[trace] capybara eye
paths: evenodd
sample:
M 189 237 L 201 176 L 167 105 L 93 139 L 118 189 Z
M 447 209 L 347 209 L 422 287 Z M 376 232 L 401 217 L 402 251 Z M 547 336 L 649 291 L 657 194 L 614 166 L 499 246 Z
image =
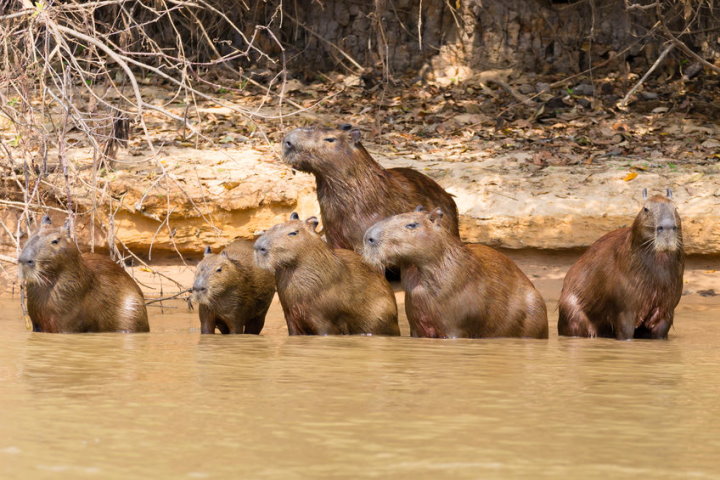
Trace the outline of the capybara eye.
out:
M 408 229 L 413 229 L 417 228 L 418 224 L 419 223 L 414 222 L 413 223 L 407 224 L 405 227 Z
M 324 139 L 325 141 L 331 143 L 335 142 L 336 139 L 331 137 L 329 137 Z
M 218 267 L 216 270 L 216 272 L 220 272 L 222 271 L 222 267 Z
M 644 207 L 643 210 L 645 212 L 649 212 L 649 209 L 646 207 Z
M 297 229 L 296 231 L 293 231 L 289 233 L 288 232 L 288 236 L 296 236 L 298 233 Z
M 51 244 L 56 245 L 59 243 L 59 239 L 55 239 L 51 241 Z

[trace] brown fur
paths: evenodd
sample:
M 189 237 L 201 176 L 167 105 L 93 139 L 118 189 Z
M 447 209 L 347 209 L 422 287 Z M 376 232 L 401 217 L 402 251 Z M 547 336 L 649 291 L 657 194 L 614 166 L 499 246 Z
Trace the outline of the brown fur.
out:
M 365 264 L 359 255 L 350 250 L 330 248 L 307 224 L 297 219 L 273 227 L 257 240 L 255 247 L 255 258 L 258 265 L 274 272 L 278 294 L 286 319 L 290 335 L 309 334 L 327 335 L 332 334 L 353 334 L 398 335 L 397 308 L 393 292 L 389 284 L 382 275 Z
M 418 211 L 394 216 L 373 225 L 365 235 L 364 258 L 381 268 L 391 263 L 400 266 L 407 315 L 412 336 L 444 338 L 519 337 L 548 338 L 548 329 L 546 306 L 541 296 L 521 270 L 507 257 L 489 247 L 477 246 L 474 253 L 457 238 L 441 226 L 441 212 L 430 213 Z
M 223 334 L 259 334 L 264 326 L 265 318 L 275 292 L 274 278 L 272 274 L 255 266 L 252 242 L 244 240 L 236 240 L 230 244 L 219 254 L 213 254 L 208 251 L 197 267 L 193 287 L 193 297 L 199 304 L 199 315 L 202 333 L 213 334 L 216 328 Z
M 602 237 L 592 245 L 569 270 L 564 280 L 559 305 L 558 331 L 560 335 L 592 337 L 599 336 L 621 339 L 644 338 L 665 339 L 673 322 L 674 310 L 681 297 L 683 285 L 684 257 L 680 219 L 672 202 L 667 198 L 657 195 L 648 200 L 631 227 L 618 229 Z M 661 232 L 657 230 L 664 223 L 665 227 Z
M 34 331 L 58 333 L 103 332 L 119 331 L 128 332 L 149 332 L 149 326 L 143 294 L 135 281 L 117 264 L 107 257 L 92 253 L 80 253 L 63 228 L 52 228 L 48 219 L 44 219 L 42 227 L 26 244 L 19 258 L 21 274 L 27 285 L 27 305 Z
M 360 142 L 360 132 L 356 129 L 333 129 L 317 127 L 294 129 L 283 140 L 283 160 L 296 169 L 314 174 L 316 178 L 318 200 L 327 241 L 334 248 L 346 248 L 361 252 L 364 232 L 373 224 L 387 217 L 411 210 L 420 204 L 428 209 L 438 207 L 447 213 L 442 224 L 454 235 L 459 237 L 457 208 L 451 196 L 433 180 L 425 175 L 409 168 L 385 169 L 374 160 Z

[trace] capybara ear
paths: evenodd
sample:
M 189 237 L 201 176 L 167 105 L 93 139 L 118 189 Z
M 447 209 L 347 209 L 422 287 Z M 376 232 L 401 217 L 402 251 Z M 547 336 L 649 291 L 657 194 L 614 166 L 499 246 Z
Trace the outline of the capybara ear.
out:
M 439 224 L 442 219 L 444 215 L 444 214 L 441 208 L 437 208 L 431 212 L 429 216 L 430 221 L 434 223 Z
M 414 211 L 417 212 L 425 212 L 426 210 L 424 206 L 422 205 L 417 205 Z
M 41 221 L 41 225 L 51 225 L 52 223 L 51 219 L 50 218 L 47 214 L 43 216 Z
M 642 193 L 642 198 L 645 200 L 647 200 L 648 196 L 648 192 L 647 188 L 643 188 Z
M 204 256 L 206 256 L 212 254 L 212 250 L 210 246 L 206 246 L 204 250 Z
M 351 124 L 347 123 L 342 123 L 337 126 L 338 129 L 344 131 L 349 131 L 353 128 Z
M 315 216 L 311 216 L 305 220 L 305 222 L 310 228 L 313 232 L 315 232 L 319 224 L 319 220 Z
M 224 250 L 223 250 L 220 255 L 225 258 L 229 258 L 226 251 Z
M 666 197 L 670 199 L 674 198 L 673 197 L 672 189 L 668 188 L 666 190 Z
M 350 130 L 350 136 L 352 140 L 354 144 L 360 143 L 359 142 L 361 138 L 361 132 L 358 128 L 354 128 Z
M 292 212 L 290 216 L 290 220 L 299 220 L 300 218 L 297 212 Z

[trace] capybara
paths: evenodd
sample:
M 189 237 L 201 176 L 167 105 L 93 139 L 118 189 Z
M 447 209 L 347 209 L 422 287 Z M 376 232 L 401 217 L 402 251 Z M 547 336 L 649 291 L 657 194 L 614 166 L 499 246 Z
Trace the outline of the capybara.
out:
M 208 246 L 205 251 L 205 256 L 197 266 L 192 290 L 193 298 L 199 305 L 199 315 L 202 333 L 213 334 L 216 328 L 223 334 L 259 334 L 264 326 L 265 318 L 275 292 L 274 276 L 269 272 L 256 266 L 254 262 L 253 242 L 239 239 L 229 244 L 220 254 L 213 254 Z
M 385 169 L 371 157 L 360 141 L 361 133 L 358 129 L 346 124 L 337 129 L 316 127 L 294 129 L 284 137 L 282 145 L 284 161 L 295 169 L 314 174 L 316 179 L 317 193 L 326 238 L 331 247 L 351 249 L 361 253 L 363 235 L 370 226 L 387 217 L 411 210 L 420 204 L 429 209 L 439 207 L 446 213 L 441 223 L 454 235 L 459 237 L 457 208 L 451 195 L 429 177 L 410 168 L 399 168 Z
M 375 224 L 365 233 L 363 256 L 370 263 L 382 268 L 392 263 L 401 269 L 401 280 L 405 295 L 405 306 L 412 336 L 442 338 L 523 337 L 548 338 L 548 325 L 546 307 L 542 297 L 522 271 L 506 256 L 489 247 L 478 247 L 474 253 L 456 237 L 448 232 L 442 225 L 443 213 L 439 208 L 429 213 L 419 208 L 413 212 L 396 215 Z
M 592 244 L 570 269 L 565 277 L 559 303 L 558 331 L 560 335 L 588 337 L 609 337 L 623 340 L 635 338 L 665 339 L 673 322 L 674 310 L 681 297 L 683 287 L 684 255 L 680 217 L 671 199 L 672 193 L 668 188 L 667 197 L 656 195 L 647 200 L 647 190 L 643 190 L 644 205 L 631 226 L 610 232 Z
M 290 335 L 313 334 L 323 335 L 343 334 L 399 335 L 396 303 L 392 289 L 381 273 L 368 266 L 356 252 L 344 249 L 332 249 L 315 231 L 317 220 L 300 221 L 297 214 L 293 214 L 288 222 L 276 225 L 259 238 L 254 245 L 256 265 L 274 272 L 278 294 L 284 313 Z
M 149 332 L 149 324 L 143 294 L 138 285 L 124 269 L 107 257 L 92 253 L 80 253 L 69 237 L 66 227 L 56 228 L 52 226 L 50 218 L 45 216 L 37 233 L 28 240 L 19 257 L 20 274 L 27 287 L 27 306 L 34 331 L 58 333 L 102 332 Z

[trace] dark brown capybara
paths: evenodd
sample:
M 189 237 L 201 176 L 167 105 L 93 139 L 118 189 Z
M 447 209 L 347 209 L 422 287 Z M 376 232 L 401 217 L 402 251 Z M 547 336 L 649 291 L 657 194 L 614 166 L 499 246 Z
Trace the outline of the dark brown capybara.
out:
M 681 297 L 683 287 L 684 255 L 680 217 L 671 199 L 672 193 L 668 188 L 667 197 L 656 195 L 647 200 L 647 190 L 643 190 L 644 205 L 631 226 L 608 233 L 592 244 L 570 269 L 565 277 L 559 303 L 558 331 L 561 336 L 608 337 L 624 340 L 638 338 L 666 339 L 673 322 L 674 310 Z
M 439 208 L 430 213 L 418 208 L 415 212 L 400 214 L 377 223 L 365 233 L 363 255 L 368 262 L 379 267 L 394 264 L 400 267 L 406 310 L 412 336 L 442 338 L 523 337 L 548 338 L 548 325 L 546 307 L 542 297 L 522 271 L 506 256 L 489 247 L 480 246 L 473 252 L 442 226 L 442 212 Z
M 125 270 L 108 257 L 92 253 L 80 253 L 70 238 L 67 228 L 53 228 L 49 217 L 45 216 L 38 232 L 29 239 L 19 256 L 20 274 L 27 287 L 27 306 L 34 331 L 57 333 L 103 332 L 149 332 L 149 325 L 143 293 L 137 284 Z
M 220 254 L 213 254 L 208 246 L 205 251 L 205 256 L 197 266 L 192 291 L 193 298 L 199 305 L 199 315 L 202 333 L 213 334 L 217 328 L 222 334 L 260 334 L 264 325 L 265 318 L 275 292 L 274 276 L 269 272 L 256 266 L 254 262 L 253 242 L 239 239 L 229 244 Z
M 341 125 L 338 129 L 317 127 L 301 128 L 293 130 L 284 137 L 282 145 L 284 161 L 295 169 L 314 174 L 316 179 L 317 193 L 326 239 L 333 248 L 353 249 L 361 253 L 363 236 L 366 230 L 376 222 L 393 215 L 409 211 L 421 204 L 429 209 L 440 207 L 445 213 L 442 223 L 452 234 L 459 237 L 457 208 L 451 195 L 428 176 L 409 168 L 398 168 L 386 169 L 374 160 L 360 142 L 361 131 L 348 125 Z
M 313 334 L 321 335 L 340 334 L 400 335 L 397 317 L 397 307 L 392 289 L 381 273 L 368 266 L 356 252 L 344 249 L 332 249 L 315 231 L 318 222 L 313 218 L 303 223 L 295 213 L 288 222 L 273 226 L 255 242 L 255 259 L 258 266 L 274 272 L 278 294 L 284 313 L 290 335 Z

